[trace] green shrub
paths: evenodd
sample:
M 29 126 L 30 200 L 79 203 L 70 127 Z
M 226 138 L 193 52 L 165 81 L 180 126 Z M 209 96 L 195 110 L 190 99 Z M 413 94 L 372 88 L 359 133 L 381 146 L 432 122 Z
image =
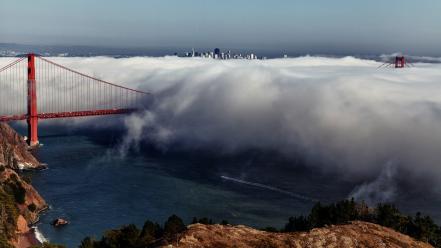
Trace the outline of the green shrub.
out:
M 214 220 L 213 222 L 213 219 L 205 217 L 199 219 L 195 217 L 193 217 L 191 224 L 195 224 L 197 223 L 201 224 L 210 225 L 216 224 Z M 228 223 L 228 221 L 224 220 L 222 220 L 219 224 L 223 225 L 227 225 Z
M 226 220 L 222 220 L 220 224 L 223 225 L 227 225 L 230 223 Z
M 140 236 L 141 243 L 146 244 L 151 244 L 157 242 L 155 241 L 161 238 L 163 234 L 163 230 L 162 229 L 158 223 L 154 223 L 148 220 L 144 223 Z
M 36 211 L 37 207 L 34 203 L 32 203 L 28 205 L 28 209 L 29 211 L 34 212 Z
M 164 236 L 167 240 L 171 241 L 175 240 L 178 234 L 186 230 L 186 227 L 182 220 L 178 216 L 174 215 L 173 215 L 168 218 L 164 225 Z
M 388 204 L 379 204 L 370 211 L 363 202 L 359 204 L 352 199 L 341 201 L 335 204 L 323 205 L 319 202 L 313 206 L 308 217 L 300 216 L 289 218 L 288 222 L 282 230 L 286 232 L 303 231 L 308 231 L 313 228 L 322 227 L 326 225 L 331 225 L 344 224 L 356 220 L 366 221 L 378 224 L 390 228 L 419 240 L 429 243 L 436 247 L 441 247 L 441 228 L 435 224 L 433 220 L 428 216 L 423 216 L 419 213 L 414 217 L 403 215 L 394 205 Z
M 32 183 L 32 179 L 31 175 L 27 174 L 22 174 L 21 177 L 21 179 L 27 183 L 27 184 L 31 184 Z
M 98 242 L 94 241 L 94 239 L 90 237 L 86 237 L 81 243 L 79 247 L 80 248 L 93 248 L 98 247 Z
M 123 226 L 121 229 L 117 230 L 112 230 L 105 233 L 105 235 L 100 243 L 101 247 L 139 247 L 138 244 L 138 240 L 140 235 L 140 231 L 139 230 L 135 225 L 131 224 L 132 225 Z
M 300 216 L 298 217 L 290 217 L 288 222 L 285 226 L 283 230 L 285 232 L 306 231 L 307 231 L 311 229 L 310 225 L 311 225 L 307 218 L 303 217 L 304 216 Z
M 65 248 L 65 246 L 56 244 L 53 244 L 45 242 L 46 243 L 44 243 L 40 246 L 34 246 L 30 248 Z
M 177 235 L 186 229 L 186 227 L 180 218 L 175 215 L 171 215 L 165 223 L 163 228 L 158 224 L 147 220 L 144 224 L 142 230 L 140 230 L 134 225 L 130 225 L 124 226 L 119 229 L 107 231 L 99 241 L 96 241 L 89 237 L 85 238 L 81 243 L 80 248 L 144 248 L 161 246 L 167 244 L 167 241 L 171 241 L 178 237 Z
M 8 240 L 15 237 L 16 223 L 19 214 L 17 206 L 13 195 L 5 191 L 0 186 L 0 239 L 4 240 Z
M 10 244 L 9 243 L 6 237 L 2 235 L 1 236 L 1 231 L 0 234 L 0 247 L 3 248 L 15 248 Z
M 7 181 L 4 186 L 6 191 L 14 196 L 16 202 L 20 204 L 24 204 L 25 202 L 26 191 L 19 182 L 18 179 L 14 179 L 14 177 L 13 177 Z

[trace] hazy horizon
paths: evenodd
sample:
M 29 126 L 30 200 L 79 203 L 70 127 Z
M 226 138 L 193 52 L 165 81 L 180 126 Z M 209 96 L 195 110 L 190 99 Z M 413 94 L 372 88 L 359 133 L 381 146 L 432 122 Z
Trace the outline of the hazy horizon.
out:
M 196 0 L 182 1 L 142 1 L 136 0 L 121 2 L 110 0 L 105 4 L 83 0 L 75 1 L 41 0 L 38 5 L 27 1 L 13 1 L 7 0 L 0 3 L 0 43 L 11 43 L 41 45 L 86 46 L 133 49 L 148 48 L 221 48 L 281 51 L 286 53 L 311 54 L 376 54 L 400 52 L 408 54 L 436 56 L 440 55 L 441 32 L 438 26 L 441 21 L 441 17 L 437 12 L 441 7 L 441 2 L 435 0 L 411 1 L 383 1 L 377 0 L 366 2 L 344 0 L 334 1 L 291 1 L 283 0 L 272 2 L 251 0 L 235 1 L 229 0 L 221 2 Z M 17 12 L 24 17 L 17 18 Z

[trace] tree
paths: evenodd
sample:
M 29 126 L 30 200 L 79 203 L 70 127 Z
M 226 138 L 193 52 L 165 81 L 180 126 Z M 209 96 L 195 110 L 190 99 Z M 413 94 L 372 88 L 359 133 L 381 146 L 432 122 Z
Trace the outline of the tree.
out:
M 178 216 L 174 215 L 173 215 L 168 218 L 164 225 L 164 236 L 168 241 L 172 241 L 176 239 L 177 237 L 177 235 L 186 230 L 186 227 L 182 220 Z
M 393 205 L 389 204 L 378 204 L 375 213 L 376 211 L 376 223 L 377 223 L 383 226 L 390 227 L 397 230 L 399 229 L 399 227 L 398 223 L 400 222 L 400 218 L 401 214 L 397 208 Z
M 96 248 L 98 247 L 97 242 L 93 240 L 94 239 L 90 237 L 86 237 L 81 243 L 79 247 L 80 248 Z
M 310 223 L 307 218 L 303 217 L 305 216 L 300 216 L 298 217 L 290 217 L 288 222 L 285 226 L 283 230 L 285 232 L 286 232 L 307 231 L 311 229 L 311 227 Z
M 140 233 L 139 229 L 135 226 L 135 225 L 131 224 L 130 225 L 124 226 L 119 230 L 113 230 L 106 232 L 100 243 L 100 247 L 111 248 L 120 248 L 124 247 L 131 248 L 135 248 L 139 246 L 138 244 L 138 240 Z
M 358 219 L 359 216 L 356 204 L 353 198 L 350 200 L 345 200 L 341 201 L 336 204 L 335 205 L 335 224 L 339 224 L 346 223 L 353 220 Z
M 30 248 L 65 248 L 65 246 L 56 244 L 53 244 L 45 242 L 46 243 L 44 243 L 40 246 L 34 246 Z
M 223 225 L 227 225 L 230 223 L 226 220 L 222 220 L 220 224 Z
M 439 242 L 438 239 L 437 235 L 439 232 L 439 228 L 429 216 L 425 216 L 423 217 L 422 218 L 421 213 L 418 212 L 415 217 L 414 222 L 417 228 L 416 237 L 417 239 L 430 243 L 434 245 Z
M 141 243 L 146 247 L 150 245 L 160 239 L 163 233 L 162 229 L 158 223 L 154 223 L 148 220 L 144 223 L 144 224 L 139 238 Z
M 322 206 L 320 202 L 316 203 L 311 210 L 309 217 L 308 215 L 308 219 L 310 226 L 310 228 L 322 227 L 326 225 L 334 224 L 336 223 L 335 218 L 335 205 L 333 204 L 326 206 L 328 205 L 323 205 Z

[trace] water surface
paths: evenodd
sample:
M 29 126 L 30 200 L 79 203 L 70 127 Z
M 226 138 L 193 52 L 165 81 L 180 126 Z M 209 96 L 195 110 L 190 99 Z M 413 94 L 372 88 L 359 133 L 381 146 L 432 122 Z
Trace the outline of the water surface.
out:
M 38 226 L 41 231 L 51 242 L 63 244 L 69 247 L 77 247 L 82 239 L 87 236 L 100 237 L 105 230 L 132 223 L 142 226 L 143 222 L 148 219 L 162 223 L 172 214 L 177 214 L 188 224 L 194 216 L 211 218 L 216 221 L 227 220 L 231 223 L 249 225 L 255 227 L 275 226 L 279 228 L 283 226 L 289 216 L 306 213 L 316 200 L 327 202 L 336 201 L 347 197 L 355 185 L 339 178 L 311 171 L 307 171 L 294 167 L 288 162 L 273 161 L 269 158 L 256 159 L 254 155 L 245 155 L 237 159 L 214 159 L 173 156 L 148 156 L 140 152 L 121 157 L 111 145 L 97 142 L 88 135 L 73 132 L 65 133 L 44 126 L 40 131 L 45 134 L 40 140 L 44 145 L 38 152 L 39 159 L 49 165 L 49 169 L 38 172 L 32 172 L 32 183 L 50 205 L 50 210 L 41 216 L 41 220 Z M 439 201 L 433 198 L 411 201 L 404 201 L 398 205 L 411 212 L 416 209 L 425 211 L 439 218 L 436 214 Z M 68 219 L 71 223 L 63 228 L 55 228 L 50 225 L 51 220 L 60 217 Z

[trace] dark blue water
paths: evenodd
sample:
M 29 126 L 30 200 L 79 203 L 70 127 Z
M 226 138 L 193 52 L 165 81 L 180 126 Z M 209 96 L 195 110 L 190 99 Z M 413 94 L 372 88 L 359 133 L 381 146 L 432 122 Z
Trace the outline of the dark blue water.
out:
M 118 154 L 113 145 L 97 142 L 88 135 L 72 132 L 67 133 L 46 127 L 39 130 L 47 135 L 39 140 L 45 145 L 38 151 L 38 158 L 49 165 L 49 169 L 38 172 L 32 172 L 32 183 L 46 200 L 50 206 L 50 210 L 43 214 L 38 225 L 40 231 L 52 242 L 63 244 L 75 248 L 85 236 L 100 237 L 105 230 L 130 223 L 141 226 L 146 219 L 163 223 L 171 214 L 177 214 L 188 224 L 194 216 L 211 218 L 216 221 L 227 220 L 232 223 L 261 227 L 271 226 L 282 227 L 289 216 L 306 213 L 314 203 L 314 199 L 327 202 L 336 201 L 347 197 L 355 185 L 335 176 L 299 169 L 290 162 L 268 158 L 261 159 L 255 152 L 233 159 L 214 159 L 173 156 L 149 156 L 141 151 L 122 158 Z M 418 209 L 433 213 L 437 213 L 433 199 L 426 201 L 407 201 L 401 206 L 409 210 Z M 60 217 L 66 218 L 72 223 L 62 228 L 53 228 L 49 223 L 54 219 Z

